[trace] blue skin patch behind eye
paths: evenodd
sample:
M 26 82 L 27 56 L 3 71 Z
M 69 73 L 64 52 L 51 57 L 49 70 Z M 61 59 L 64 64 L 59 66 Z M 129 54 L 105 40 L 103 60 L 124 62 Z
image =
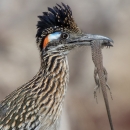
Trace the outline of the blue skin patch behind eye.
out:
M 48 35 L 48 38 L 49 42 L 53 40 L 55 40 L 59 38 L 60 38 L 61 34 L 61 32 L 55 32 L 53 33 Z

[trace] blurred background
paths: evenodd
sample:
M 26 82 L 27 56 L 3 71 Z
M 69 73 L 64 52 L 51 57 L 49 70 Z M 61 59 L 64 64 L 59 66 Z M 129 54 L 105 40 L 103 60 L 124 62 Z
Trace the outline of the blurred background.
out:
M 115 130 L 130 130 L 130 56 L 130 1 L 128 0 L 82 0 L 62 0 L 66 4 L 70 6 L 73 12 L 73 16 L 75 20 L 78 25 L 83 31 L 87 33 L 98 34 L 103 35 L 109 37 L 114 40 L 114 47 L 109 49 L 104 48 L 103 51 L 104 61 L 104 65 L 108 72 L 108 83 L 111 87 L 113 97 L 112 101 L 108 90 L 108 94 L 112 117 Z M 47 11 L 47 7 L 55 6 L 56 3 L 62 3 L 61 0 L 24 0 L 20 1 L 16 0 L 1 0 L 0 3 L 0 101 L 7 95 L 15 89 L 23 84 L 32 78 L 37 72 L 40 66 L 39 53 L 35 42 L 36 26 L 38 20 L 37 16 L 42 14 L 43 11 Z M 61 126 L 61 130 L 110 130 L 105 107 L 104 101 L 101 92 L 97 93 L 98 99 L 98 105 L 93 95 L 95 84 L 93 76 L 94 66 L 91 57 L 91 48 L 89 47 L 74 50 L 74 51 L 69 54 L 70 76 L 70 80 L 65 102 L 64 109 Z

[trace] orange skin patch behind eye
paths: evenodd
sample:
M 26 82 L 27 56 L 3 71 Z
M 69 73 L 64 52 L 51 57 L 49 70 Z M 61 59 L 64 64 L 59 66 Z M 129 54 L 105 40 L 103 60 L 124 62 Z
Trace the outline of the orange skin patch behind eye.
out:
M 47 35 L 46 38 L 44 40 L 43 45 L 44 50 L 48 44 L 49 40 Z

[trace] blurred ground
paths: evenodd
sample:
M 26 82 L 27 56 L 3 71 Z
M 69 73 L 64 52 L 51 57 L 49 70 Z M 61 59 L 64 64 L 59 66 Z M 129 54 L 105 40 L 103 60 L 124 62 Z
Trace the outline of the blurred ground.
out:
M 129 58 L 130 52 L 130 4 L 130 0 L 108 0 L 70 0 L 61 0 L 65 3 L 69 5 L 72 9 L 75 20 L 79 26 L 84 32 L 88 33 L 104 35 L 113 39 L 115 44 L 113 48 L 109 49 L 103 49 L 104 65 L 107 69 L 108 73 L 108 82 L 111 87 L 112 92 L 114 100 L 112 101 L 108 92 L 110 106 L 115 130 L 130 130 L 130 56 Z M 51 7 L 60 2 L 62 2 L 58 0 L 34 0 L 28 1 L 24 0 L 20 1 L 14 0 L 1 0 L 0 5 L 0 101 L 7 95 L 19 86 L 23 84 L 33 77 L 38 70 L 40 65 L 39 54 L 35 43 L 36 25 L 38 19 L 37 16 L 42 14 L 43 11 L 47 11 L 47 7 Z M 106 113 L 104 102 L 101 93 L 98 93 L 98 105 L 93 96 L 93 89 L 95 86 L 93 75 L 94 66 L 91 59 L 91 50 L 89 46 L 85 48 L 77 49 L 69 54 L 70 76 L 70 81 L 66 98 L 65 107 L 64 111 L 67 119 L 65 124 L 64 117 L 63 118 L 62 129 L 69 130 L 110 130 Z

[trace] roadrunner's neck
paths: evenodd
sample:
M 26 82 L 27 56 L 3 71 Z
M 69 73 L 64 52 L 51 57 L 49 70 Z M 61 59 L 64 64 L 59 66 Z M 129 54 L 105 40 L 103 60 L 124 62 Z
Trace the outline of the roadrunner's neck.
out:
M 6 127 L 5 123 L 9 121 L 8 126 L 12 126 L 17 120 L 17 126 L 20 126 L 25 129 L 30 128 L 34 128 L 33 126 L 40 128 L 44 128 L 45 130 L 53 124 L 53 128 L 54 127 L 58 127 L 59 121 L 62 109 L 62 106 L 66 90 L 68 79 L 68 71 L 69 71 L 68 67 L 68 63 L 67 56 L 61 55 L 57 53 L 56 53 L 52 55 L 45 54 L 42 59 L 41 66 L 38 73 L 34 76 L 34 78 L 24 85 L 12 93 L 7 97 L 5 99 L 1 104 L 3 107 L 3 112 L 4 112 L 0 119 L 1 119 L 0 124 L 2 124 Z M 28 122 L 26 127 L 25 123 L 19 123 L 23 120 L 27 120 L 24 122 Z M 8 114 L 15 109 L 16 110 L 15 114 Z M 16 101 L 12 103 L 13 99 L 14 100 Z M 21 110 L 21 108 L 26 110 Z M 16 120 L 16 115 L 18 115 Z M 37 126 L 36 124 L 35 120 L 36 122 L 37 120 Z M 9 116 L 4 116 L 4 115 L 8 115 Z M 21 125 L 25 125 L 24 127 Z M 14 128 L 16 127 L 12 127 L 12 129 Z M 56 125 L 54 125 L 55 122 Z M 31 115 L 31 120 L 30 118 Z
M 49 123 L 53 123 L 59 118 L 60 118 L 62 107 L 62 105 L 66 91 L 67 87 L 67 85 L 69 77 L 68 73 L 69 69 L 68 64 L 68 60 L 66 55 L 62 55 L 58 53 L 52 54 L 44 54 L 44 55 L 41 61 L 41 67 L 39 73 L 42 76 L 38 76 L 41 77 L 41 80 L 39 84 L 43 84 L 39 90 L 38 90 L 41 94 L 39 98 L 40 103 L 39 101 L 38 105 L 39 103 L 41 104 L 39 110 L 40 108 L 40 115 L 44 114 L 45 115 L 46 115 L 46 119 L 47 121 L 42 121 L 43 122 L 48 122 L 48 121 L 53 120 Z M 49 126 L 52 124 L 46 124 Z M 37 95 L 39 96 L 38 92 Z M 43 119 L 45 120 L 45 117 Z M 51 115 L 51 119 L 50 117 Z

